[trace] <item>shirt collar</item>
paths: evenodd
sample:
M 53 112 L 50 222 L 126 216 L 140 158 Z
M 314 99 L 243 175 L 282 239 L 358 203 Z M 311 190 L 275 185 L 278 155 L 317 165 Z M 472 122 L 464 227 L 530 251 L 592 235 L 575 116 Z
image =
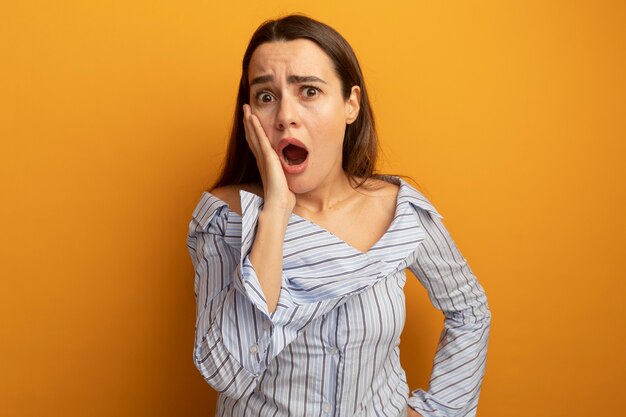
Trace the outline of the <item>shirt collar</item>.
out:
M 421 193 L 400 177 L 394 176 L 380 176 L 381 180 L 398 185 L 400 188 L 397 199 L 396 209 L 403 204 L 409 204 L 427 211 L 433 215 L 443 218 L 428 199 Z M 198 222 L 200 229 L 206 231 L 209 223 L 214 216 L 223 211 L 219 210 L 227 204 L 210 193 L 204 192 L 193 214 L 193 218 Z M 242 190 L 240 191 L 241 205 L 244 216 L 248 218 L 255 217 L 262 205 L 263 199 L 255 194 Z
M 397 201 L 397 207 L 403 204 L 409 204 L 427 211 L 432 215 L 441 218 L 443 218 L 428 199 L 420 192 L 400 177 L 394 176 L 384 176 L 380 178 L 383 180 L 400 186 Z

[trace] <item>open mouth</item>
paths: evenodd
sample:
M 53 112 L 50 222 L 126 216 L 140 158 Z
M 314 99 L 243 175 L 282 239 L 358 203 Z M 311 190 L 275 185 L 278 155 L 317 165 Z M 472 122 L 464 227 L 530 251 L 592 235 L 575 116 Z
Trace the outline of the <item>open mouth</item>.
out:
M 306 169 L 309 152 L 304 144 L 296 138 L 284 138 L 278 143 L 277 152 L 278 153 L 285 172 L 291 174 L 297 174 L 302 172 Z
M 308 151 L 304 148 L 293 144 L 290 144 L 283 148 L 282 154 L 284 158 L 288 165 L 299 165 L 303 163 L 306 159 L 308 155 Z

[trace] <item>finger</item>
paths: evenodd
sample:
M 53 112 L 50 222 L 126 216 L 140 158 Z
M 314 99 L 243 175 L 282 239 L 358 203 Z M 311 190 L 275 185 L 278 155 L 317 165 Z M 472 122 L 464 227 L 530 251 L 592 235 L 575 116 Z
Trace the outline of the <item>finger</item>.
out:
M 256 137 L 255 130 L 250 120 L 250 114 L 251 114 L 249 105 L 244 104 L 244 117 L 243 122 L 246 140 L 249 146 L 256 158 L 260 157 L 260 151 L 258 142 L 258 138 Z
M 262 183 L 265 184 L 266 178 L 266 174 L 267 162 L 265 158 L 264 153 L 259 143 L 258 135 L 255 134 L 255 128 L 251 120 L 251 108 L 249 104 L 244 104 L 244 129 L 246 133 L 246 140 L 255 158 L 261 179 Z

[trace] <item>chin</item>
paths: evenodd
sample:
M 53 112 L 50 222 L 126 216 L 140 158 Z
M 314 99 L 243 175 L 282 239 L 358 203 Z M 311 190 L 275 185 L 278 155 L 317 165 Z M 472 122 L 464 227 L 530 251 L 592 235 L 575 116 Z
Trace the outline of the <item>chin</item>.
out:
M 303 176 L 291 176 L 287 177 L 287 181 L 289 189 L 295 194 L 304 194 L 312 191 L 316 189 L 318 184 L 310 180 L 306 180 Z
M 341 159 L 340 157 L 334 161 L 326 163 L 316 163 L 318 162 L 310 159 L 304 171 L 297 174 L 291 174 L 284 171 L 289 189 L 295 194 L 300 195 L 314 192 L 321 187 L 325 187 L 331 185 L 336 181 L 340 180 L 345 174 L 341 166 Z
M 310 165 L 306 171 L 296 175 L 286 175 L 287 183 L 290 190 L 295 194 L 307 194 L 315 191 L 325 183 L 329 178 L 328 171 L 320 171 L 320 169 L 312 169 Z

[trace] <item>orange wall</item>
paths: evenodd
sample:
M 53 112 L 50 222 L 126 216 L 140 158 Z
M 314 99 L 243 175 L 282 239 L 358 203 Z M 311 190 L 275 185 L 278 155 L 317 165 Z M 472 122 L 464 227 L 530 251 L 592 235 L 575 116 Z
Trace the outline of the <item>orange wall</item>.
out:
M 186 226 L 201 191 L 212 182 L 224 151 L 242 55 L 250 34 L 263 19 L 298 9 L 335 26 L 352 43 L 361 60 L 369 84 L 385 153 L 383 170 L 413 176 L 445 217 L 447 225 L 487 292 L 494 319 L 479 417 L 616 415 L 624 388 L 624 308 L 626 84 L 626 8 L 623 1 L 434 2 L 409 0 L 393 9 L 381 9 L 379 3 L 316 1 L 303 8 L 294 1 L 236 2 L 84 1 L 4 2 L 0 8 L 0 179 L 2 231 L 0 273 L 0 416 L 210 416 L 215 397 L 192 364 L 194 319 L 193 274 L 185 243 Z M 402 344 L 403 359 L 411 387 L 426 386 L 443 317 L 430 306 L 424 289 L 411 279 L 409 317 Z

